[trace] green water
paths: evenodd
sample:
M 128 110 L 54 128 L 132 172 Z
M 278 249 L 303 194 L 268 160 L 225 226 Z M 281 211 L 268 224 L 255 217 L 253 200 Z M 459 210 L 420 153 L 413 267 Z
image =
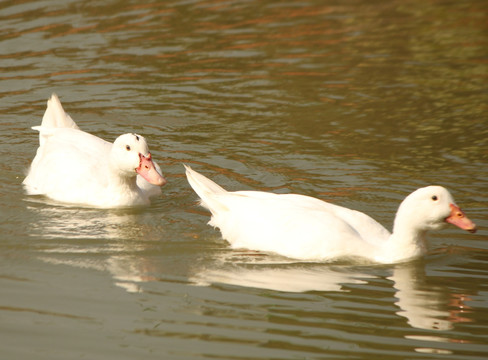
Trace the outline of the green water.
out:
M 488 355 L 488 250 L 487 235 L 488 132 L 487 109 L 488 41 L 486 1 L 194 1 L 4 1 L 0 3 L 0 205 L 0 358 L 9 359 L 485 359 Z M 207 223 L 210 218 L 185 180 L 182 163 L 187 163 L 230 190 L 252 189 L 305 194 L 366 212 L 390 229 L 398 203 L 415 188 L 435 183 L 448 187 L 461 207 L 480 228 L 476 235 L 451 227 L 429 236 L 429 254 L 423 259 L 399 265 L 375 266 L 341 262 L 329 264 L 299 263 L 270 254 L 232 250 Z M 154 159 L 161 165 L 168 181 L 162 195 L 146 209 L 104 210 L 62 206 L 43 198 L 25 196 L 21 183 L 38 146 L 38 135 L 29 127 L 40 124 L 50 93 L 57 92 L 65 108 L 82 129 L 108 140 L 130 131 L 146 136 Z

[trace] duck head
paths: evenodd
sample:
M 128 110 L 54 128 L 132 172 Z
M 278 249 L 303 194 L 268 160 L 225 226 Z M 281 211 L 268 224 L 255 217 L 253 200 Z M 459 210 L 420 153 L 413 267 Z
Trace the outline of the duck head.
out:
M 476 232 L 476 226 L 455 203 L 453 198 L 449 191 L 443 187 L 439 186 L 429 186 L 419 189 L 407 196 L 400 206 L 395 221 L 395 227 L 400 224 L 396 222 L 407 222 L 418 231 L 436 230 L 442 228 L 448 223 L 452 224 L 464 230 L 471 232 Z
M 151 184 L 159 186 L 163 186 L 166 182 L 165 178 L 158 172 L 150 154 L 146 140 L 141 135 L 129 133 L 120 136 L 114 141 L 110 155 L 111 163 L 114 168 L 118 171 L 121 176 L 129 178 L 135 177 L 138 173 L 140 175 Z

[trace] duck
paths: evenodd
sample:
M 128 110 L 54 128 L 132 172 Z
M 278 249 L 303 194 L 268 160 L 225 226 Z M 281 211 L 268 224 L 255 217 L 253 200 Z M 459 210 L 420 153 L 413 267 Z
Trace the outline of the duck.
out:
M 476 232 L 476 226 L 456 204 L 448 190 L 441 186 L 432 185 L 418 189 L 406 197 L 400 205 L 395 217 L 393 229 L 391 233 L 373 218 L 361 212 L 323 201 L 313 197 L 297 194 L 280 194 L 258 191 L 228 191 L 203 175 L 193 170 L 190 166 L 185 165 L 187 181 L 200 199 L 200 204 L 211 212 L 211 218 L 208 224 L 219 229 L 223 238 L 235 249 L 245 249 L 273 253 L 289 258 L 305 261 L 332 261 L 340 258 L 359 259 L 370 262 L 388 264 L 401 262 L 420 257 L 426 253 L 426 233 L 431 230 L 439 230 L 449 223 L 469 232 Z
M 39 132 L 39 147 L 22 183 L 28 195 L 42 195 L 58 202 L 92 207 L 109 208 L 139 206 L 146 206 L 150 204 L 150 197 L 161 194 L 161 188 L 166 182 L 158 164 L 153 160 L 144 136 L 133 133 L 122 134 L 111 143 L 89 133 L 82 131 L 69 115 L 65 112 L 57 95 L 53 93 L 47 102 L 47 107 L 40 126 L 31 127 Z

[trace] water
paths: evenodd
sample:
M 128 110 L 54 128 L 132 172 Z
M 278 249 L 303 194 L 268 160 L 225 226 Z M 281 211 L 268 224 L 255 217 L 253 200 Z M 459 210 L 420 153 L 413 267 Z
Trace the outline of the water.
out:
M 1 177 L 0 194 L 0 349 L 2 359 L 204 359 L 485 359 L 488 355 L 487 193 L 488 168 L 486 3 L 482 1 L 209 1 L 116 1 L 3 1 L 0 5 L 0 132 Z M 448 187 L 480 231 L 473 235 L 452 227 L 429 236 L 429 255 L 406 264 L 378 266 L 341 262 L 326 264 L 296 262 L 270 254 L 232 250 L 207 223 L 208 213 L 196 205 L 196 197 L 185 180 L 181 163 L 187 163 L 230 190 L 249 189 L 306 194 L 366 212 L 390 228 L 399 202 L 417 187 L 435 183 Z M 40 123 L 48 97 L 56 91 L 66 109 L 81 128 L 111 141 L 122 133 L 136 131 L 147 138 L 152 153 L 169 179 L 162 196 L 145 209 L 100 210 L 58 205 L 41 197 L 27 197 L 20 185 L 37 147 L 37 134 L 29 128 Z

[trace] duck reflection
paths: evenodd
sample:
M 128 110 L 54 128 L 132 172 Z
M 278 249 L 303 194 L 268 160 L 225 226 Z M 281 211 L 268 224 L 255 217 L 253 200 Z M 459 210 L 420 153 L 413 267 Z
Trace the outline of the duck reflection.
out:
M 140 237 L 140 232 L 144 230 L 138 223 L 137 217 L 140 215 L 140 210 L 128 208 L 114 209 L 109 210 L 93 208 L 87 208 L 71 206 L 64 206 L 57 203 L 53 203 L 47 199 L 43 198 L 38 202 L 31 200 L 32 205 L 27 208 L 33 215 L 30 224 L 30 235 L 34 237 L 40 237 L 44 239 L 57 239 L 61 238 L 70 239 L 100 239 L 100 238 L 121 240 L 134 238 L 134 236 Z
M 28 208 L 31 212 L 33 218 L 30 224 L 29 234 L 36 240 L 32 246 L 36 248 L 40 254 L 39 258 L 44 261 L 55 264 L 61 264 L 110 272 L 117 285 L 130 292 L 142 291 L 138 284 L 156 279 L 148 274 L 160 271 L 159 266 L 142 255 L 162 239 L 154 235 L 162 233 L 161 229 L 155 229 L 157 225 L 145 222 L 139 209 L 123 209 L 105 210 L 54 205 L 49 207 L 44 200 L 39 207 L 34 201 Z
M 368 265 L 359 265 L 288 263 L 284 262 L 267 264 L 263 261 L 247 261 L 245 256 L 243 262 L 236 264 L 235 259 L 221 259 L 211 268 L 202 269 L 190 279 L 198 285 L 222 284 L 290 292 L 329 291 L 341 292 L 350 291 L 350 284 L 362 284 L 367 287 L 371 280 L 382 278 L 392 281 L 395 292 L 395 303 L 398 307 L 397 315 L 406 318 L 409 325 L 414 328 L 441 331 L 452 329 L 455 323 L 470 321 L 463 314 L 470 311 L 464 302 L 470 298 L 463 295 L 449 293 L 447 287 L 434 285 L 429 282 L 425 272 L 425 264 L 421 261 L 400 264 L 392 268 L 379 267 L 375 268 Z M 383 275 L 386 270 L 390 275 Z
M 425 273 L 425 265 L 417 262 L 398 265 L 393 269 L 393 274 L 387 278 L 394 282 L 394 287 L 396 290 L 397 305 L 400 309 L 397 314 L 407 319 L 409 325 L 415 328 L 433 330 L 449 330 L 453 328 L 453 324 L 458 323 L 471 321 L 462 314 L 469 312 L 469 306 L 465 305 L 465 300 L 469 300 L 469 297 L 460 294 L 450 293 L 446 287 L 436 285 L 431 283 Z
M 203 286 L 217 283 L 287 292 L 330 291 L 348 291 L 342 284 L 364 284 L 367 282 L 363 280 L 364 274 L 345 271 L 340 271 L 328 265 L 291 263 L 271 264 L 262 263 L 256 264 L 229 264 L 223 267 L 202 269 L 193 277 L 190 280 L 196 284 Z
M 411 265 L 400 265 L 394 268 L 393 274 L 388 278 L 394 282 L 394 286 L 396 290 L 397 305 L 401 310 L 396 313 L 406 318 L 409 325 L 416 328 L 438 330 L 448 330 L 452 328 L 452 323 L 448 320 L 449 314 L 446 308 L 446 294 L 440 286 L 426 286 L 425 275 L 424 271 L 417 266 Z

